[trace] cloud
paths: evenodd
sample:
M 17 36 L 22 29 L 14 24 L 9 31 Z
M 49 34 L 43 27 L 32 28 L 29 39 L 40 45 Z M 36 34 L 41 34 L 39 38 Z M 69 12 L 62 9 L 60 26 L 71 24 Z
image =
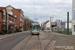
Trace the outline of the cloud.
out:
M 1 3 L 0 3 L 0 6 L 4 6 L 5 7 L 5 6 L 11 5 L 12 6 L 16 8 L 22 9 L 24 11 L 24 15 L 27 16 L 30 18 L 34 20 L 35 17 L 35 12 L 36 12 L 36 18 L 38 18 L 40 22 L 47 20 L 47 19 L 49 19 L 49 17 L 40 17 L 40 16 L 53 16 L 53 15 L 57 15 L 54 17 L 54 21 L 55 19 L 59 18 L 59 19 L 65 19 L 66 15 L 67 15 L 67 12 L 70 12 L 70 19 L 72 19 L 72 0 L 35 0 L 35 10 L 34 10 L 34 0 L 0 0 Z M 57 11 L 53 13 L 53 11 Z M 47 1 L 49 1 L 47 2 Z M 51 9 L 51 8 L 53 8 Z M 50 4 L 50 5 L 49 5 Z M 52 9 L 53 9 L 53 10 Z M 58 17 L 57 17 L 58 16 Z

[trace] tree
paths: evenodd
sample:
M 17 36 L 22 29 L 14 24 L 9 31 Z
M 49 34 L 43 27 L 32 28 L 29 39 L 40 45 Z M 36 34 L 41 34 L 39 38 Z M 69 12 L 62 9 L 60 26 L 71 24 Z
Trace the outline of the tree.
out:
M 27 17 L 25 17 L 24 20 L 24 29 L 25 31 L 31 29 L 31 23 L 33 22 L 35 22 Z

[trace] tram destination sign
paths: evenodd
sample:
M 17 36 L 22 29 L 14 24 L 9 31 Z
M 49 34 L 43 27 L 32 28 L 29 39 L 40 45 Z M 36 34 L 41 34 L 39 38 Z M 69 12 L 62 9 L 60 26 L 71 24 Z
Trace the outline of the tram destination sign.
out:
M 32 23 L 32 25 L 39 25 L 39 23 Z

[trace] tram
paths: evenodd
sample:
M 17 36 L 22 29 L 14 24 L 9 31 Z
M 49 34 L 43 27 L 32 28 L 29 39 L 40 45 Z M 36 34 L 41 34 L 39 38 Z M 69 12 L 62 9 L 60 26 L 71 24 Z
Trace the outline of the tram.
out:
M 31 34 L 34 35 L 39 35 L 40 33 L 40 26 L 39 22 L 33 22 L 32 25 L 32 29 Z

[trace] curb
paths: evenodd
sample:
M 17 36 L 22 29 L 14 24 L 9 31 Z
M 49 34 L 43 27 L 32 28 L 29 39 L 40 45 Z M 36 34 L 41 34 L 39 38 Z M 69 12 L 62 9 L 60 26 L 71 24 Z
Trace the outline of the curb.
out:
M 0 38 L 0 40 L 3 40 L 9 38 L 9 37 L 13 37 L 24 33 L 22 32 L 16 32 L 20 34 L 16 34 L 12 35 L 2 38 Z M 28 31 L 25 31 L 26 34 Z
M 21 50 L 21 49 L 25 44 L 30 37 L 32 35 L 27 36 L 25 39 L 24 39 L 11 49 L 12 50 Z

